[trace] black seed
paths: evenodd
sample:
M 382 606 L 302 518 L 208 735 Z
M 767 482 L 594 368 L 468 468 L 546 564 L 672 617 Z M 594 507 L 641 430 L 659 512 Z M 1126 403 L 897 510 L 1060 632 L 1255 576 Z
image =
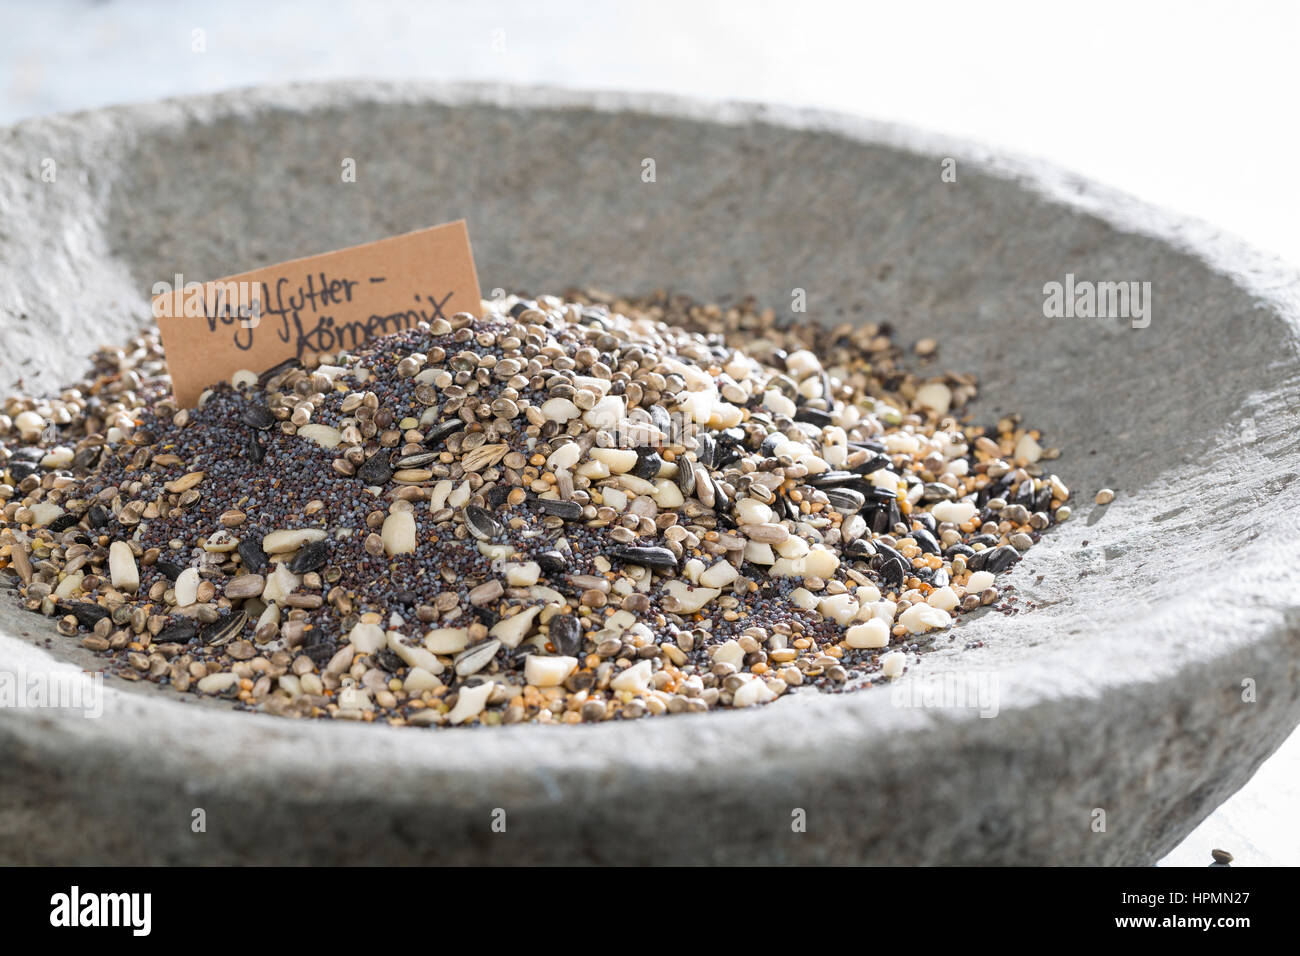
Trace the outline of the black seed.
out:
M 60 611 L 67 611 L 75 616 L 79 624 L 88 628 L 92 627 L 100 620 L 109 616 L 109 610 L 97 604 L 81 601 L 83 602 L 60 602 L 59 607 Z
M 91 506 L 87 512 L 87 517 L 88 523 L 91 528 L 101 528 L 107 525 L 110 515 L 109 511 L 101 505 L 96 504 Z
M 327 642 L 319 642 L 304 647 L 302 652 L 319 667 L 323 667 L 333 656 L 336 651 L 334 644 Z
M 569 569 L 569 562 L 559 551 L 552 550 L 540 552 L 534 557 L 543 573 L 549 576 L 564 574 Z
M 897 588 L 902 586 L 907 566 L 903 564 L 901 559 L 889 558 L 877 569 L 883 582 L 888 588 Z
M 527 503 L 535 510 L 550 515 L 559 517 L 566 521 L 578 520 L 582 517 L 583 507 L 578 502 L 553 499 L 530 498 Z
M 859 558 L 868 558 L 873 556 L 877 553 L 875 547 L 869 539 L 865 537 L 860 537 L 852 540 L 845 547 L 845 553 L 852 557 Z
M 690 458 L 684 456 L 678 460 L 678 472 L 676 478 L 676 482 L 684 497 L 689 498 L 693 496 L 695 491 L 695 474 L 693 463 Z
M 473 536 L 482 541 L 488 541 L 500 536 L 504 532 L 504 528 L 486 509 L 473 505 L 467 505 L 463 510 L 463 514 L 467 528 Z
M 156 561 L 154 567 L 170 580 L 174 582 L 186 567 L 170 561 L 160 559 Z
M 881 454 L 876 455 L 859 465 L 851 469 L 853 473 L 863 476 L 871 474 L 878 470 L 891 467 L 891 462 L 889 458 Z
M 523 313 L 534 307 L 535 304 L 522 300 L 511 307 L 508 314 L 513 318 L 517 318 Z
M 229 615 L 223 616 L 203 627 L 200 633 L 200 642 L 206 646 L 221 646 L 226 644 L 241 632 L 248 618 L 244 611 L 239 611 Z
M 1032 511 L 1035 497 L 1035 493 L 1032 480 L 1027 479 L 1020 482 L 1015 491 L 1011 497 L 1010 502 L 1024 505 Z
M 407 606 L 412 606 L 416 604 L 418 600 L 418 595 L 413 591 L 405 589 L 398 589 L 393 592 L 394 600 L 398 603 Z
M 863 476 L 855 472 L 839 470 L 832 470 L 808 477 L 808 484 L 814 487 L 822 489 L 847 485 L 861 485 Z
M 652 422 L 658 430 L 667 435 L 673 434 L 672 420 L 671 416 L 667 409 L 661 404 L 655 404 L 650 406 L 647 410 Z
M 976 553 L 974 549 L 966 544 L 959 543 L 951 546 L 943 552 L 943 556 L 950 561 L 954 558 L 960 555 L 969 558 Z M 969 560 L 966 565 L 969 567 Z
M 937 534 L 937 523 L 932 514 L 921 511 L 917 511 L 912 516 L 913 520 L 918 523 L 926 530 L 932 534 Z
M 199 633 L 199 626 L 195 620 L 181 617 L 172 619 L 154 638 L 154 643 L 158 644 L 171 643 L 188 643 Z
M 40 467 L 36 464 L 14 460 L 9 463 L 9 471 L 16 483 L 33 474 L 37 473 Z
M 676 569 L 679 563 L 673 552 L 666 548 L 655 546 L 616 546 L 609 552 L 608 557 L 626 563 L 636 564 L 665 570 Z
M 254 464 L 260 464 L 263 460 L 265 456 L 265 447 L 258 437 L 256 432 L 250 432 L 247 437 L 245 445 L 245 457 Z
M 301 547 L 289 564 L 289 570 L 296 574 L 303 574 L 317 570 L 325 565 L 328 557 L 329 549 L 327 541 L 320 540 L 308 542 Z
M 394 652 L 388 648 L 381 648 L 375 656 L 378 664 L 382 669 L 390 673 L 398 673 L 402 668 L 406 666 L 404 661 Z
M 581 624 L 576 617 L 570 614 L 563 614 L 551 618 L 549 624 L 549 632 L 550 640 L 558 654 L 566 656 L 576 656 L 582 647 L 583 640 Z
M 241 416 L 243 422 L 253 428 L 261 430 L 270 429 L 276 422 L 275 417 L 265 405 L 252 403 L 247 403 Z
M 299 358 L 293 357 L 281 362 L 269 369 L 265 371 L 258 376 L 258 384 L 264 385 L 277 375 L 290 369 L 298 367 L 300 364 Z
M 719 515 L 727 515 L 732 507 L 732 501 L 723 488 L 721 483 L 718 479 L 710 477 L 710 480 L 712 484 L 715 498 L 714 509 Z
M 773 432 L 765 437 L 762 441 L 758 449 L 759 454 L 765 457 L 772 457 L 776 447 L 780 443 L 785 440 L 785 436 L 778 432 Z
M 866 500 L 864 495 L 855 489 L 847 488 L 830 488 L 825 491 L 828 501 L 835 510 L 847 515 L 856 514 L 865 506 Z
M 938 482 L 924 483 L 921 502 L 930 503 L 946 500 L 954 500 L 958 494 L 957 490 L 948 485 Z
M 739 428 L 724 429 L 717 434 L 718 448 L 715 457 L 715 468 L 723 468 L 739 459 L 743 453 L 745 437 L 744 431 Z
M 696 456 L 701 464 L 710 469 L 716 467 L 717 441 L 708 433 L 700 433 L 696 439 L 697 443 Z
M 237 547 L 237 552 L 245 569 L 251 573 L 261 573 L 267 568 L 267 558 L 260 544 L 259 540 L 251 536 L 247 536 L 241 539 Z
M 995 574 L 999 574 L 1021 559 L 1020 553 L 1013 546 L 1005 545 L 986 552 L 988 556 L 983 563 L 983 569 Z
M 79 519 L 74 515 L 65 512 L 57 517 L 49 523 L 48 528 L 51 532 L 58 533 L 64 531 L 77 524 Z
M 440 444 L 449 436 L 463 429 L 466 423 L 462 420 L 458 418 L 436 424 L 427 434 L 423 443 L 427 447 L 434 447 Z
M 896 499 L 892 495 L 886 500 L 868 501 L 868 509 L 874 506 L 869 519 L 869 524 L 873 532 L 877 534 L 885 534 L 890 532 L 894 525 L 898 523 L 901 518 Z
M 796 411 L 794 418 L 795 422 L 802 422 L 812 424 L 823 428 L 833 424 L 833 417 L 829 412 L 807 406 L 801 406 Z
M 630 472 L 633 476 L 646 480 L 653 480 L 658 474 L 663 464 L 663 460 L 655 449 L 648 447 L 641 447 L 636 449 L 638 457 L 637 463 L 633 467 Z
M 941 553 L 940 545 L 931 532 L 925 529 L 914 529 L 910 534 L 924 553 L 937 555 Z
M 381 486 L 385 484 L 391 479 L 393 472 L 391 465 L 391 453 L 386 449 L 381 449 L 364 462 L 356 471 L 356 477 L 366 486 Z
M 504 483 L 499 483 L 494 485 L 485 497 L 485 501 L 488 507 L 493 510 L 500 510 L 506 506 L 507 500 L 512 488 Z

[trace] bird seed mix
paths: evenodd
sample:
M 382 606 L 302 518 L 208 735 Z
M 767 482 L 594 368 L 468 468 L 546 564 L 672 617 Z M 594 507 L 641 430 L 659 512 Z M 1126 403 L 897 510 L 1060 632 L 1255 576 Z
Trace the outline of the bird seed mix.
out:
M 1068 488 L 1040 464 L 1057 455 L 1013 417 L 985 427 L 968 423 L 973 378 L 935 370 L 937 342 L 916 343 L 917 374 L 907 371 L 887 325 L 786 322 L 752 304 L 704 305 L 661 293 L 635 300 L 577 291 L 566 296 L 486 302 L 484 319 L 462 314 L 374 340 L 365 349 L 238 375 L 206 392 L 195 410 L 175 407 L 156 332 L 96 354 L 89 377 L 53 398 L 10 397 L 0 413 L 0 583 L 102 659 L 107 675 L 236 700 L 238 707 L 278 715 L 424 725 L 586 723 L 759 705 L 793 693 L 848 691 L 899 677 L 912 656 L 951 632 L 958 617 L 999 601 L 1005 576 L 1052 523 L 1069 517 Z

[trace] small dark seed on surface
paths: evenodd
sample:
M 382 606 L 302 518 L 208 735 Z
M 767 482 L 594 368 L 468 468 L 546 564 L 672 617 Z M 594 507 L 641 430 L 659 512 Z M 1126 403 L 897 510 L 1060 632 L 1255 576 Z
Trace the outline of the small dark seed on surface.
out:
M 826 427 L 833 424 L 833 418 L 831 414 L 823 410 L 801 405 L 796 411 L 795 421 L 813 424 L 819 427 Z
M 178 576 L 185 570 L 185 567 L 176 563 L 167 560 L 159 559 L 153 566 L 171 581 L 175 581 Z
M 58 533 L 64 531 L 78 523 L 78 517 L 69 513 L 63 513 L 49 523 L 48 527 L 51 532 Z
M 569 563 L 563 554 L 557 551 L 545 551 L 538 553 L 535 557 L 543 573 L 549 576 L 563 574 L 569 569 Z
M 611 549 L 608 553 L 609 558 L 627 563 L 636 564 L 661 569 L 676 569 L 679 563 L 673 552 L 666 548 L 655 546 L 619 546 Z
M 324 566 L 328 558 L 329 550 L 328 541 L 321 540 L 308 542 L 301 547 L 289 564 L 289 570 L 296 574 L 303 574 L 317 570 Z
M 366 486 L 381 486 L 385 484 L 391 479 L 394 472 L 390 462 L 390 452 L 386 450 L 381 450 L 370 457 L 356 470 L 356 477 Z
M 530 498 L 528 502 L 529 506 L 542 513 L 555 516 L 567 521 L 579 520 L 582 516 L 583 508 L 578 502 L 538 498 Z
M 175 618 L 157 634 L 154 640 L 156 644 L 176 643 L 181 644 L 187 643 L 195 637 L 199 630 L 199 626 L 195 620 L 187 618 Z
M 200 642 L 206 646 L 221 646 L 226 644 L 241 632 L 247 620 L 247 615 L 243 610 L 224 616 L 204 626 L 200 634 Z
M 251 573 L 262 573 L 268 566 L 267 557 L 261 546 L 260 541 L 252 537 L 244 536 L 237 546 L 237 552 L 245 569 Z
M 376 654 L 376 660 L 379 666 L 384 670 L 390 673 L 398 673 L 406 666 L 405 663 L 395 652 L 388 648 L 383 648 Z
M 319 667 L 323 667 L 333 656 L 337 649 L 334 644 L 327 642 L 319 642 L 302 647 L 302 653 Z
M 550 620 L 549 627 L 550 639 L 558 654 L 568 656 L 576 656 L 582 647 L 582 630 L 581 625 L 575 616 L 567 614 L 557 615 Z
M 59 607 L 61 611 L 66 611 L 75 616 L 79 624 L 86 627 L 92 627 L 100 620 L 109 616 L 109 610 L 97 604 L 89 602 L 60 602 Z
M 249 403 L 245 407 L 242 413 L 242 421 L 250 427 L 261 430 L 269 430 L 276 422 L 275 417 L 266 406 L 261 404 Z
M 481 540 L 488 541 L 500 536 L 504 532 L 504 528 L 486 509 L 473 505 L 467 505 L 464 509 L 465 524 L 473 536 Z
M 426 447 L 434 447 L 440 444 L 451 435 L 465 428 L 465 422 L 458 418 L 437 424 L 427 433 L 424 442 Z

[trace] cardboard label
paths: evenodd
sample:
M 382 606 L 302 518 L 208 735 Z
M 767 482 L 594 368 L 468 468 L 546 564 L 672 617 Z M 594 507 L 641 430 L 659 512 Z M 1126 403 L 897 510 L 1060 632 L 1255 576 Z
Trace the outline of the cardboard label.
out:
M 481 315 L 481 298 L 465 221 L 459 221 L 361 245 L 290 261 L 207 282 L 185 282 L 182 276 L 154 285 L 153 312 L 159 326 L 176 399 L 181 407 L 192 407 L 204 389 L 244 369 L 260 373 L 290 358 L 355 350 L 370 339 L 462 312 Z

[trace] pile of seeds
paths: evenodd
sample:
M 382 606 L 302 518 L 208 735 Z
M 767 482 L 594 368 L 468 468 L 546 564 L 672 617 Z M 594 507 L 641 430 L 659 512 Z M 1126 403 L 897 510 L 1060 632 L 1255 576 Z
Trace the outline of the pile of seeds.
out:
M 748 302 L 721 308 L 661 294 L 630 302 L 576 291 L 567 296 L 487 302 L 482 320 L 465 314 L 373 341 L 367 349 L 235 376 L 188 410 L 174 406 L 156 336 L 98 353 L 89 378 L 53 399 L 9 398 L 0 415 L 0 576 L 31 610 L 56 618 L 59 631 L 104 656 L 108 674 L 239 700 L 240 706 L 281 715 L 428 724 L 577 723 L 755 705 L 795 692 L 851 690 L 895 677 L 962 614 L 999 601 L 999 580 L 1068 508 L 1068 488 L 1039 463 L 1056 455 L 1012 417 L 986 427 L 963 422 L 976 387 L 971 377 L 935 372 L 936 342 L 916 344 L 921 376 L 905 370 L 886 326 L 786 324 Z

